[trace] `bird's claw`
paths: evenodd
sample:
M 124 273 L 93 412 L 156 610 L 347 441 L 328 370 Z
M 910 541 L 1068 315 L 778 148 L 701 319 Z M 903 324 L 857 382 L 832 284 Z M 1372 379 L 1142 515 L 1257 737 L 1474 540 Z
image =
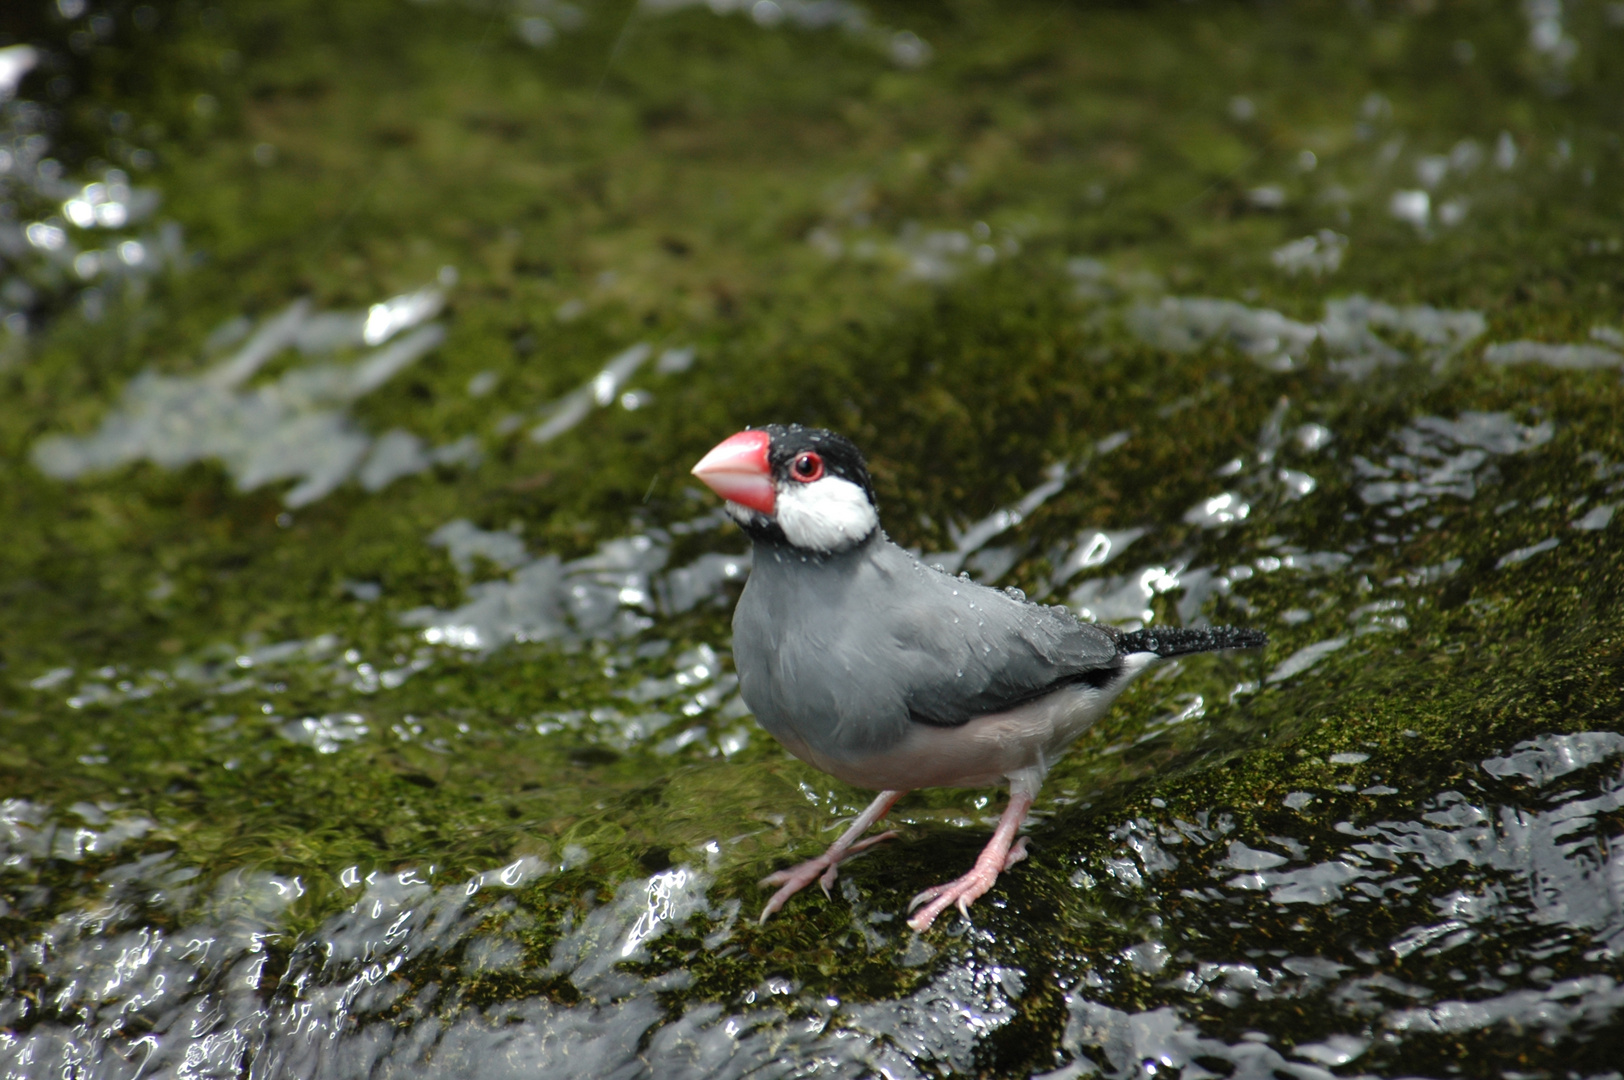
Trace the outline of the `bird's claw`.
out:
M 922 904 L 927 906 L 909 919 L 909 926 L 917 932 L 924 932 L 947 907 L 956 906 L 967 919 L 969 905 L 990 889 L 1002 871 L 1008 870 L 1027 856 L 1027 838 L 1022 836 L 1012 845 L 1000 868 L 996 869 L 985 868 L 979 863 L 967 874 L 953 881 L 926 889 L 913 898 L 907 907 L 911 913 Z
M 936 886 L 921 893 L 910 902 L 910 911 L 922 904 L 928 904 L 908 920 L 910 927 L 916 932 L 924 932 L 947 907 L 956 905 L 964 915 L 968 918 L 968 906 L 990 889 L 996 878 L 996 874 L 982 872 L 978 867 L 960 878 L 943 885 Z
M 899 833 L 895 830 L 890 830 L 866 839 L 852 845 L 837 859 L 832 862 L 818 880 L 826 897 L 832 899 L 831 889 L 838 878 L 838 868 L 841 863 L 855 855 L 883 841 L 896 837 Z
M 1002 871 L 1007 871 L 1015 865 L 1025 859 L 1028 854 L 1028 837 L 1022 835 L 1014 843 L 1002 866 Z
M 852 845 L 842 857 L 842 861 L 879 843 L 897 837 L 901 833 L 897 830 L 888 830 L 882 833 L 864 839 Z
M 824 855 L 770 875 L 761 880 L 760 886 L 781 886 L 766 903 L 758 923 L 763 923 L 775 912 L 779 910 L 788 899 L 822 874 L 835 872 L 837 864 Z
M 765 906 L 758 922 L 763 923 L 774 913 L 782 908 L 788 899 L 815 880 L 819 882 L 826 896 L 830 896 L 830 890 L 838 878 L 838 868 L 841 862 L 883 841 L 898 836 L 898 831 L 892 830 L 869 837 L 836 854 L 829 852 L 790 868 L 770 874 L 759 882 L 762 887 L 780 886 Z

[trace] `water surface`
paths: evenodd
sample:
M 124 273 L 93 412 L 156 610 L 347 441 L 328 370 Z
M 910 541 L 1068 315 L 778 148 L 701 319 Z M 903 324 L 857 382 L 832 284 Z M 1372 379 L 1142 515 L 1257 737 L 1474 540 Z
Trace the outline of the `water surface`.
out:
M 1618 115 L 1624 19 L 1615 3 L 1134 6 L 412 2 L 113 5 L 65 1 L 0 23 L 0 495 L 9 526 L 0 554 L 0 1066 L 7 1076 L 1617 1076 L 1624 1023 L 1624 741 L 1619 722 L 1624 236 Z M 903 833 L 759 927 L 759 876 L 823 848 L 868 798 L 786 757 L 750 720 L 731 668 L 728 613 L 749 568 L 748 545 L 686 471 L 723 434 L 775 419 L 836 426 L 869 451 L 888 531 L 936 563 L 1118 625 L 1238 623 L 1270 632 L 1266 653 L 1172 661 L 1142 680 L 1053 772 L 1031 822 L 1032 856 L 960 920 L 914 936 L 901 920 L 907 898 L 973 860 L 1001 806 L 1001 792 L 916 792 L 893 813 Z

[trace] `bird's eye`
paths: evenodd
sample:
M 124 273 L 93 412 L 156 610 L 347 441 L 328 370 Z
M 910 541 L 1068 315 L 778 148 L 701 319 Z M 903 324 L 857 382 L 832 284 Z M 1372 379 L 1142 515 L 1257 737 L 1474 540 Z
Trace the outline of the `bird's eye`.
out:
M 810 483 L 819 479 L 824 475 L 824 468 L 821 456 L 816 453 L 809 452 L 801 455 L 795 460 L 791 468 L 791 473 L 794 479 L 806 483 Z

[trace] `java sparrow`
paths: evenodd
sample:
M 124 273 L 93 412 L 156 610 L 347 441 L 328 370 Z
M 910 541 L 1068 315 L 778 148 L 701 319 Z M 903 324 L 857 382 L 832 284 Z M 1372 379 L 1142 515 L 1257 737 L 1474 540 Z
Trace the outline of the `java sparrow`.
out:
M 691 472 L 726 500 L 725 511 L 754 541 L 752 570 L 734 613 L 734 659 L 744 701 L 760 724 L 796 757 L 846 782 L 881 793 L 822 856 L 767 877 L 761 884 L 779 886 L 760 916 L 764 920 L 814 879 L 828 892 L 842 860 L 896 833 L 861 838 L 905 793 L 916 788 L 1010 785 L 1010 799 L 991 840 L 966 875 L 915 896 L 910 926 L 922 932 L 951 904 L 963 911 L 1026 853 L 1026 837 L 1016 838 L 1047 770 L 1075 739 L 1101 717 L 1133 677 L 1158 658 L 1212 650 L 1261 647 L 1267 641 L 1261 632 L 1234 628 L 1188 629 L 1154 627 L 1131 632 L 1084 623 L 1061 607 L 1044 606 L 926 565 L 881 530 L 872 482 L 858 448 L 837 433 L 794 425 L 770 425 L 737 433 L 706 453 Z

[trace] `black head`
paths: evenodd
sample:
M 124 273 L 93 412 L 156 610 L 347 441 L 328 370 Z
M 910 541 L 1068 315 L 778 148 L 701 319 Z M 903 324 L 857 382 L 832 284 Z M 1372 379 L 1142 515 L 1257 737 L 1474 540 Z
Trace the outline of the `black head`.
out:
M 824 429 L 774 424 L 742 431 L 718 444 L 694 468 L 692 472 L 726 500 L 726 510 L 757 543 L 790 548 L 807 555 L 827 556 L 848 550 L 880 532 L 872 482 L 860 452 L 848 439 Z
M 814 454 L 825 473 L 839 477 L 862 488 L 871 504 L 877 507 L 872 481 L 861 453 L 852 441 L 828 429 L 806 427 L 798 424 L 770 424 L 758 428 L 769 436 L 768 458 L 775 480 L 807 482 L 816 466 L 802 459 Z

